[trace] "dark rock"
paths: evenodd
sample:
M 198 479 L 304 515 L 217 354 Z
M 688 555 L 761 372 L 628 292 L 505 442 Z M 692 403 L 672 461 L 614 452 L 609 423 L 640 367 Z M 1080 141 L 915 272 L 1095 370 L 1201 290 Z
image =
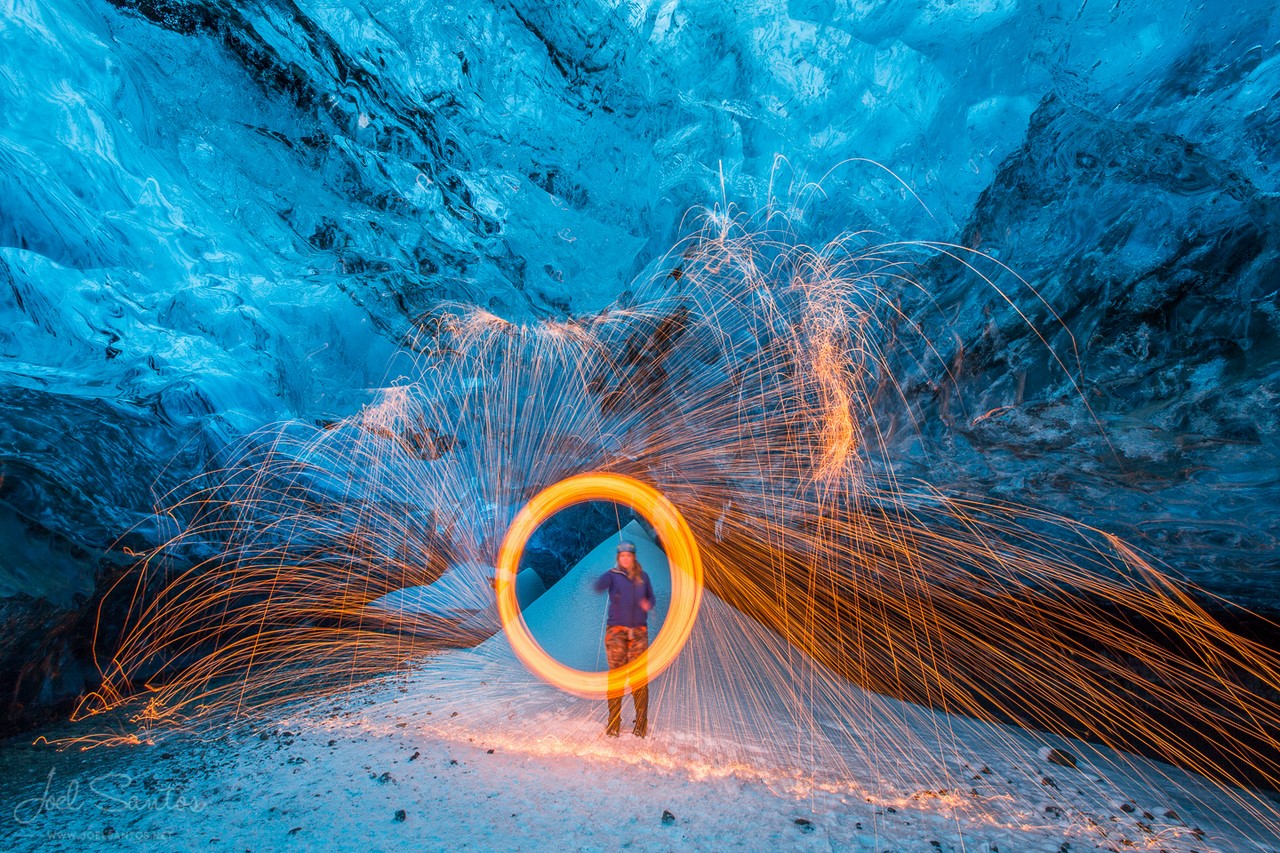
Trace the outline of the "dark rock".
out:
M 668 810 L 663 810 L 661 817 L 661 822 L 665 825 L 670 825 L 675 823 L 676 819 L 673 813 Z
M 403 809 L 398 809 L 394 814 L 394 820 L 397 822 L 404 822 L 406 819 L 406 811 Z
M 1041 747 L 1038 751 L 1039 757 L 1046 762 L 1060 766 L 1072 768 L 1076 767 L 1077 761 L 1073 755 L 1061 749 L 1053 747 Z

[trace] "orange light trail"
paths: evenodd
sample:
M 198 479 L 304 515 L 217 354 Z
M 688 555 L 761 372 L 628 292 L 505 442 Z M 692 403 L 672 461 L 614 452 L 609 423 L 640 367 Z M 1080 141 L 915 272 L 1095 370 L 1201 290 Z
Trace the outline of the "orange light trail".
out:
M 700 554 L 693 533 L 674 505 L 655 489 L 631 477 L 608 473 L 587 473 L 563 480 L 538 493 L 517 515 L 505 536 L 497 561 L 497 604 L 501 623 L 514 652 L 531 671 L 561 689 L 584 698 L 604 698 L 609 692 L 609 680 L 619 683 L 655 678 L 670 666 L 686 642 L 693 627 L 701 601 L 703 578 Z M 671 604 L 660 632 L 646 654 L 612 673 L 583 671 L 569 667 L 547 654 L 529 632 L 517 600 L 515 582 L 524 545 L 539 525 L 558 512 L 575 504 L 598 500 L 624 504 L 641 513 L 655 527 L 672 570 Z
M 1086 399 L 1075 336 L 1038 291 L 999 262 L 952 243 L 874 245 L 858 234 L 815 248 L 718 213 L 703 231 L 673 250 L 619 307 L 590 317 L 514 324 L 472 306 L 447 306 L 415 323 L 390 375 L 400 377 L 359 412 L 324 426 L 293 422 L 264 429 L 225 451 L 219 467 L 162 500 L 156 516 L 175 532 L 111 592 L 126 604 L 122 622 L 100 625 L 102 686 L 83 702 L 79 716 L 128 705 L 145 741 L 166 727 L 203 728 L 231 718 L 263 719 L 286 703 L 333 703 L 361 683 L 446 658 L 479 664 L 461 652 L 505 627 L 513 649 L 534 671 L 577 696 L 603 696 L 599 677 L 555 670 L 523 630 L 512 582 L 523 542 L 540 520 L 589 494 L 632 505 L 659 527 L 687 613 L 663 628 L 649 664 L 667 668 L 650 686 L 653 714 L 678 721 L 682 748 L 703 760 L 885 790 L 968 790 L 974 783 L 948 759 L 977 739 L 994 754 L 1025 755 L 1024 737 L 1047 746 L 1071 738 L 1104 778 L 1145 774 L 1177 789 L 1185 769 L 1209 779 L 1236 810 L 1280 831 L 1278 808 L 1255 787 L 1280 788 L 1280 653 L 1224 627 L 1151 557 L 1110 534 L 1057 513 L 929 482 L 925 437 L 938 421 L 959 425 L 1038 416 L 1023 399 L 1057 407 L 1061 433 L 1102 433 Z M 963 398 L 961 378 L 974 369 L 923 280 L 939 281 L 941 268 L 961 277 L 941 284 L 988 292 L 1008 327 L 1040 361 L 1040 379 L 991 376 L 980 406 Z M 498 566 L 500 601 L 491 623 L 369 606 L 387 593 L 431 583 L 457 565 Z M 443 681 L 479 697 L 468 713 L 479 725 L 497 690 L 463 667 Z M 595 702 L 555 707 L 555 726 L 599 733 Z M 1165 770 L 1125 766 L 1125 751 L 1157 757 Z M 982 781 L 984 803 L 998 802 L 998 783 Z

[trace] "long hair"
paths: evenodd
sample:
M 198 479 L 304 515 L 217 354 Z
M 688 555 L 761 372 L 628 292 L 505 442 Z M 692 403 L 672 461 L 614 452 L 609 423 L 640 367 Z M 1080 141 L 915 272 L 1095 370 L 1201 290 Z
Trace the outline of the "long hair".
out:
M 633 566 L 629 569 L 623 568 L 615 559 L 615 565 L 624 572 L 633 583 L 640 581 L 642 576 L 642 568 L 638 557 L 633 559 Z

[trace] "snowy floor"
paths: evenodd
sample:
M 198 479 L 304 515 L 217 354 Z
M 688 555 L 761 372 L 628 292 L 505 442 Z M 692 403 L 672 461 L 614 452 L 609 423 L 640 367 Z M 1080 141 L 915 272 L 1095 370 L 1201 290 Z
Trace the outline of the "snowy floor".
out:
M 838 783 L 718 759 L 715 749 L 697 748 L 655 686 L 654 733 L 649 739 L 602 737 L 600 706 L 542 687 L 509 659 L 484 648 L 442 654 L 413 670 L 298 709 L 262 732 L 200 738 L 178 732 L 147 746 L 58 751 L 24 741 L 3 748 L 6 847 L 19 850 L 137 849 L 142 850 L 644 849 L 1061 851 L 1099 849 L 1234 851 L 1280 849 L 1269 830 L 1244 820 L 1230 802 L 1188 776 L 1175 794 L 1140 780 L 1142 760 L 1126 783 L 1108 766 L 1106 784 L 1083 760 L 1077 769 L 1053 765 L 1037 756 L 1031 740 L 1021 752 L 1008 746 L 983 756 L 989 738 L 972 737 L 957 720 L 954 744 L 975 744 L 949 768 L 964 788 L 908 790 L 910 772 L 860 779 L 851 755 L 852 781 Z

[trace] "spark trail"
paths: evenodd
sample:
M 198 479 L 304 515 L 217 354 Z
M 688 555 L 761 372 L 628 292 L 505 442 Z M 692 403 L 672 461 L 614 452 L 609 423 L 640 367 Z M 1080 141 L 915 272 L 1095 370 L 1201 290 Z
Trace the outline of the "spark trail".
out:
M 655 703 L 679 691 L 690 742 L 765 716 L 752 704 L 782 696 L 792 718 L 791 737 L 762 737 L 718 763 L 776 767 L 812 779 L 849 777 L 848 746 L 855 743 L 884 774 L 932 774 L 940 790 L 950 783 L 937 746 L 919 750 L 920 726 L 904 722 L 898 700 L 980 721 L 1016 721 L 1032 732 L 1084 738 L 1102 748 L 1141 751 L 1206 776 L 1247 812 L 1275 827 L 1275 806 L 1237 785 L 1279 786 L 1280 662 L 1275 652 L 1228 631 L 1136 549 L 1101 531 L 1035 508 L 940 491 L 924 481 L 901 478 L 898 454 L 922 415 L 902 383 L 902 366 L 916 360 L 945 375 L 947 361 L 904 308 L 904 294 L 928 301 L 920 273 L 925 264 L 954 264 L 1016 308 L 1071 387 L 1079 391 L 1077 354 L 1049 348 L 1066 330 L 1031 287 L 990 258 L 947 244 L 876 244 L 858 234 L 816 249 L 714 214 L 627 303 L 593 317 L 515 325 L 476 308 L 447 307 L 419 321 L 378 400 L 347 419 L 319 429 L 293 422 L 251 436 L 227 453 L 226 465 L 173 495 L 165 508 L 181 530 L 113 594 L 134 597 L 117 653 L 102 665 L 105 685 L 81 709 L 82 715 L 137 701 L 143 738 L 172 725 L 196 727 L 348 688 L 438 649 L 477 642 L 457 623 L 423 615 L 378 616 L 364 605 L 391 590 L 430 583 L 451 563 L 493 564 L 505 532 L 521 506 L 540 490 L 583 471 L 614 471 L 653 485 L 680 510 L 700 544 L 708 591 L 724 605 L 707 608 L 685 657 L 656 686 Z M 1031 315 L 1050 317 L 1051 329 L 1034 326 Z

